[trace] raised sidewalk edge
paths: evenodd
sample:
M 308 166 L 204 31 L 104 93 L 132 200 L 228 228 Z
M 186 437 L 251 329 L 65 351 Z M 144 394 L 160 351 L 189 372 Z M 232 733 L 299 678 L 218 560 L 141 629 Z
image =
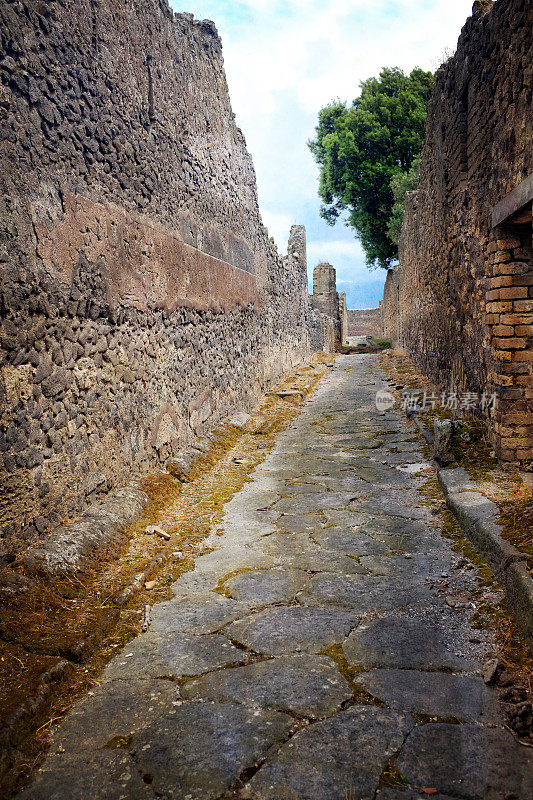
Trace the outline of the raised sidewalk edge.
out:
M 479 492 L 476 485 L 462 467 L 449 469 L 438 469 L 437 474 L 439 482 L 444 492 L 447 505 L 457 518 L 474 546 L 482 553 L 498 580 L 504 588 L 507 606 L 523 632 L 530 647 L 533 651 L 533 581 L 526 564 L 527 556 L 501 537 L 502 528 L 499 521 L 498 506 Z

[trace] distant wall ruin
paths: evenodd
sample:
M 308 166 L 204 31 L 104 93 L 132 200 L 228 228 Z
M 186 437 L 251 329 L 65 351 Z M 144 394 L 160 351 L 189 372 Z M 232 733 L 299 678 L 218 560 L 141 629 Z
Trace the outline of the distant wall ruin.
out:
M 380 337 L 382 328 L 380 308 L 374 309 L 352 310 L 347 308 L 346 295 L 345 291 L 337 292 L 335 268 L 327 262 L 322 262 L 313 269 L 313 292 L 310 296 L 311 313 L 309 324 L 311 343 L 311 347 L 314 351 L 333 352 L 340 352 L 344 346 L 348 344 L 350 336 L 373 336 Z
M 348 310 L 347 315 L 347 336 L 368 336 L 381 337 L 382 327 L 381 311 L 379 307 L 372 309 L 366 309 Z
M 342 326 L 340 300 L 336 285 L 336 272 L 334 267 L 326 262 L 322 262 L 313 269 L 313 292 L 309 298 L 311 307 L 310 326 L 311 346 L 314 351 L 331 353 L 340 351 Z
M 263 389 L 309 353 L 306 265 L 294 240 L 282 260 L 260 220 L 253 164 L 230 107 L 219 38 L 212 23 L 173 13 L 164 0 L 49 0 L 22 0 L 0 4 L 0 248 L 1 359 L 0 476 L 4 490 L 0 511 L 0 552 L 24 547 L 71 517 L 109 489 L 160 466 L 166 458 L 239 407 L 250 408 Z
M 418 366 L 444 390 L 459 393 L 468 392 L 478 398 L 477 406 L 488 420 L 499 458 L 525 465 L 533 461 L 533 276 L 531 211 L 533 196 L 532 102 L 533 64 L 531 32 L 533 28 L 533 5 L 526 0 L 475 1 L 472 14 L 462 30 L 455 55 L 438 70 L 429 107 L 418 191 L 407 195 L 399 252 L 400 266 L 388 274 L 384 297 L 384 335 L 405 348 Z M 482 404 L 482 398 L 497 393 L 495 408 Z

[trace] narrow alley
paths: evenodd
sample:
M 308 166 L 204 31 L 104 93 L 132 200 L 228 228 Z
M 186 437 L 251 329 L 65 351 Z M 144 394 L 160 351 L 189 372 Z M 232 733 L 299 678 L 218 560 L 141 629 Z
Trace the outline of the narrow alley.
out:
M 500 715 L 497 691 L 484 684 L 483 666 L 494 647 L 491 630 L 474 627 L 476 570 L 460 567 L 460 558 L 443 530 L 442 508 L 424 488 L 429 475 L 421 439 L 400 410 L 377 411 L 374 397 L 386 378 L 375 355 L 343 356 L 243 489 L 227 505 L 223 523 L 206 542 L 212 550 L 197 559 L 195 568 L 173 584 L 174 598 L 153 608 L 151 626 L 110 662 L 98 686 L 75 707 L 56 731 L 52 747 L 33 784 L 20 797 L 36 800 L 129 800 L 163 798 L 178 800 L 371 800 L 406 800 L 426 794 L 441 800 L 529 800 L 533 795 L 533 751 L 517 744 Z M 460 602 L 445 602 L 453 594 Z

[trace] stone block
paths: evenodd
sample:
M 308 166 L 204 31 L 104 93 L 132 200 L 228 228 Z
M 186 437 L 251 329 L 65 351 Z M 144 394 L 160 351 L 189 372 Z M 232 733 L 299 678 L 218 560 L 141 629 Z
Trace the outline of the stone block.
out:
M 515 286 L 513 287 L 504 287 L 500 289 L 500 297 L 502 300 L 509 299 L 523 299 L 528 297 L 528 291 L 527 287 L 521 286 Z
M 512 350 L 525 348 L 527 344 L 526 340 L 520 337 L 511 337 L 506 338 L 497 338 L 493 339 L 493 345 L 495 348 Z
M 494 356 L 499 362 L 511 361 L 513 356 L 512 351 L 508 350 L 494 350 Z
M 533 362 L 533 350 L 521 350 L 513 352 L 513 360 L 519 362 L 526 362 L 530 363 Z
M 515 334 L 518 336 L 529 337 L 529 338 L 533 337 L 533 324 L 527 325 L 517 325 L 515 328 Z
M 487 303 L 486 308 L 487 312 L 492 313 L 500 313 L 511 312 L 513 309 L 513 303 L 510 301 L 501 302 L 503 301 L 495 301 Z M 517 309 L 515 305 L 515 310 L 523 310 L 521 309 Z M 527 302 L 526 300 L 521 302 Z
M 510 326 L 502 325 L 498 325 L 492 328 L 492 332 L 493 336 L 500 337 L 510 337 L 514 335 L 515 331 L 514 327 Z

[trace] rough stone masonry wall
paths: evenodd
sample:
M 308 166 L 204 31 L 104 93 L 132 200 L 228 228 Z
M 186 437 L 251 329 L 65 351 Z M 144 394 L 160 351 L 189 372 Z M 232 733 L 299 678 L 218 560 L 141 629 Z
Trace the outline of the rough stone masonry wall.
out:
M 380 337 L 382 328 L 381 311 L 379 307 L 374 309 L 359 309 L 355 310 L 349 309 L 347 313 L 347 336 L 371 336 Z
M 76 514 L 100 494 L 160 465 L 167 457 L 236 408 L 250 406 L 263 388 L 302 359 L 308 351 L 306 269 L 293 254 L 281 259 L 260 220 L 253 165 L 231 111 L 218 35 L 212 23 L 195 21 L 191 14 L 174 15 L 164 0 L 3 0 L 0 6 L 0 299 L 1 310 L 0 455 L 0 551 L 20 549 Z
M 401 337 L 400 328 L 399 300 L 400 286 L 400 267 L 398 266 L 394 269 L 388 269 L 384 290 L 382 308 L 382 327 L 383 337 L 391 342 L 392 346 L 396 347 L 399 343 Z
M 329 353 L 333 353 L 337 352 L 338 333 L 337 326 L 332 318 L 310 307 L 308 318 L 308 323 L 310 338 L 310 347 L 313 352 Z
M 345 344 L 348 336 L 348 313 L 346 296 L 346 292 L 342 291 L 338 293 L 339 301 L 339 317 L 340 339 L 341 346 Z
M 310 319 L 310 328 L 311 346 L 313 350 L 325 352 L 336 352 L 340 350 L 343 322 L 343 316 L 344 310 L 341 306 L 340 300 L 336 285 L 336 270 L 332 265 L 326 262 L 322 262 L 313 269 L 313 292 L 309 299 L 311 308 Z
M 532 52 L 533 4 L 528 0 L 477 1 L 459 39 L 456 54 L 438 70 L 429 107 L 419 189 L 408 195 L 400 246 L 398 320 L 386 299 L 394 295 L 394 277 L 389 279 L 385 297 L 386 334 L 395 325 L 402 344 L 422 370 L 444 389 L 477 393 L 498 391 L 496 410 L 487 413 L 498 454 L 505 460 L 526 463 L 533 458 L 532 373 L 533 288 L 531 250 L 531 213 L 511 228 L 491 226 L 491 209 L 533 172 L 531 113 L 533 86 L 533 61 Z

